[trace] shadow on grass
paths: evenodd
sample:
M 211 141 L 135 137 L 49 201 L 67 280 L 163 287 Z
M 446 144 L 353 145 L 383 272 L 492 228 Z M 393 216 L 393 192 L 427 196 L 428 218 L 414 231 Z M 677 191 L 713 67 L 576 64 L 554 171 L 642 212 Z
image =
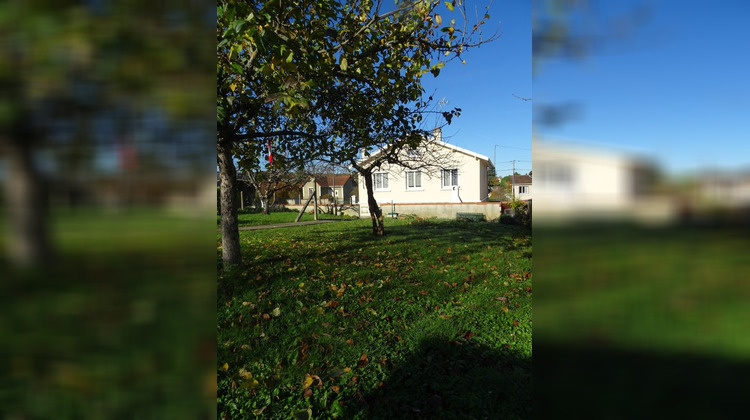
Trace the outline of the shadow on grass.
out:
M 520 419 L 531 418 L 531 359 L 509 350 L 504 351 L 487 347 L 463 340 L 456 341 L 434 338 L 421 342 L 416 351 L 397 367 L 378 388 L 363 397 L 359 404 L 351 404 L 344 418 L 351 418 L 364 410 L 369 412 L 369 418 L 466 419 Z
M 675 354 L 661 354 L 588 346 L 560 345 L 536 341 L 534 345 L 536 355 L 534 381 L 534 416 L 540 418 L 555 418 L 563 414 L 574 414 L 575 418 L 617 419 L 652 418 L 706 419 L 711 418 L 746 418 L 747 387 L 745 382 L 750 372 L 750 363 L 730 361 L 725 359 Z

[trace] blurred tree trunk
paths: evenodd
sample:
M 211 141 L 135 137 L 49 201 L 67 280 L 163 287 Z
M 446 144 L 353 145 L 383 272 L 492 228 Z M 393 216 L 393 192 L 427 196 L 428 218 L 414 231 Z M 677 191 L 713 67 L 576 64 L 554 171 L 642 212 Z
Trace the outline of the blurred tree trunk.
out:
M 5 158 L 6 168 L 4 179 L 4 185 L 8 240 L 7 249 L 11 262 L 21 267 L 42 266 L 51 262 L 52 252 L 49 235 L 47 227 L 46 188 L 32 161 L 32 143 L 18 136 L 0 138 L 0 144 Z

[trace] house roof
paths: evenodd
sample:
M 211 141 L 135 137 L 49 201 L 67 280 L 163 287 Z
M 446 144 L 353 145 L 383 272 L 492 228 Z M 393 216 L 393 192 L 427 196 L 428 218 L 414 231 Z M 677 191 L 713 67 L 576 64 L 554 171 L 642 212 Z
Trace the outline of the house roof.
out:
M 343 186 L 346 182 L 350 180 L 351 176 L 350 174 L 322 174 L 320 175 L 316 175 L 315 178 L 318 185 L 326 187 L 331 186 Z
M 532 177 L 528 175 L 516 175 L 515 178 L 511 177 L 512 183 L 514 179 L 515 185 L 524 184 L 532 184 Z
M 433 139 L 429 141 L 429 144 L 433 144 L 441 146 L 451 150 L 465 154 L 487 162 L 491 167 L 494 167 L 493 163 L 490 161 L 489 157 L 480 154 L 442 141 L 433 138 Z M 383 149 L 378 149 L 372 153 L 367 157 L 360 161 L 365 162 L 375 157 L 381 153 Z

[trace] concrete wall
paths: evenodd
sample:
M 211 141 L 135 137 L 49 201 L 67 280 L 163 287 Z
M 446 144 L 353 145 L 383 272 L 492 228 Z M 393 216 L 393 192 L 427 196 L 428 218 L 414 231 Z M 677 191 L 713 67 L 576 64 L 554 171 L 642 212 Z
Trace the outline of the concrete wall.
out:
M 448 202 L 438 203 L 394 203 L 393 207 L 389 201 L 388 203 L 378 203 L 382 210 L 384 217 L 390 217 L 389 215 L 393 210 L 400 215 L 412 214 L 425 218 L 432 217 L 452 219 L 456 218 L 456 213 L 480 213 L 484 214 L 486 220 L 497 219 L 501 214 L 501 207 L 499 202 L 475 202 L 453 203 Z M 360 217 L 369 217 L 369 208 L 362 206 Z
M 395 212 L 399 215 L 414 215 L 425 218 L 433 217 L 449 219 L 454 219 L 457 213 L 481 213 L 485 215 L 485 219 L 490 220 L 499 218 L 501 214 L 501 206 L 499 202 L 475 202 L 473 203 L 408 203 L 394 204 Z M 369 212 L 367 207 L 354 205 L 356 206 L 346 206 L 343 213 L 350 216 L 369 217 Z M 387 203 L 378 203 L 383 212 L 384 217 L 388 218 L 392 210 L 391 202 Z M 281 207 L 297 211 L 301 209 L 302 205 L 284 205 Z M 312 203 L 306 210 L 307 214 L 312 210 Z

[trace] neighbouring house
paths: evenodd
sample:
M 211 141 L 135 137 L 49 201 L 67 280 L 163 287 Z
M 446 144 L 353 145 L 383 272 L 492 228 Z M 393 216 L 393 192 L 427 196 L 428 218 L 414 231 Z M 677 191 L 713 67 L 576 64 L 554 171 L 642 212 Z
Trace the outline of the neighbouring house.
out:
M 534 193 L 534 209 L 537 222 L 569 217 L 587 219 L 598 216 L 608 217 L 669 217 L 672 210 L 665 202 L 651 193 L 658 171 L 654 162 L 647 158 L 627 152 L 576 143 L 556 141 L 534 137 L 532 140 L 534 165 L 537 180 Z
M 351 204 L 356 203 L 357 197 L 352 194 L 356 189 L 357 185 L 351 174 L 319 174 L 321 175 L 310 176 L 307 181 L 302 187 L 302 204 L 309 199 L 313 192 L 317 192 L 318 199 L 323 203 L 332 202 L 334 197 L 337 203 L 342 204 Z M 323 196 L 330 196 L 332 199 L 322 199 Z
M 511 176 L 512 192 L 512 196 L 520 200 L 528 200 L 532 199 L 532 175 L 519 175 Z
M 728 171 L 708 170 L 701 173 L 697 180 L 699 199 L 708 205 L 720 207 L 737 208 L 750 208 L 750 171 Z
M 403 151 L 402 158 L 410 161 L 428 160 L 433 163 L 423 169 L 410 169 L 394 164 L 385 163 L 372 174 L 374 197 L 385 214 L 399 212 L 429 216 L 454 217 L 456 212 L 468 210 L 454 206 L 445 206 L 449 204 L 487 203 L 489 193 L 488 182 L 488 169 L 493 167 L 489 157 L 442 141 L 439 130 L 436 130 L 432 139 L 418 149 Z M 359 189 L 361 196 L 361 215 L 370 215 L 366 197 L 367 192 L 364 177 L 360 176 Z M 360 160 L 365 164 L 379 155 L 382 151 L 378 150 Z

